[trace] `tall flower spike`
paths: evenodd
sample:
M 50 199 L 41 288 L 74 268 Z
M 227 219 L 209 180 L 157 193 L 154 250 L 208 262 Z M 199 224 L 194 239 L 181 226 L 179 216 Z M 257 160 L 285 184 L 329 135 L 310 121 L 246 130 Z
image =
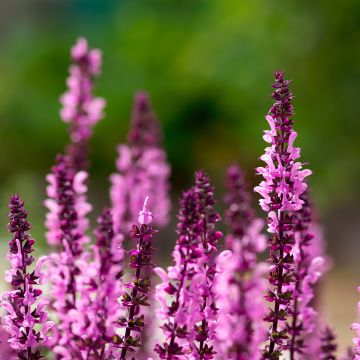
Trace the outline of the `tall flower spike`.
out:
M 294 242 L 294 233 L 292 219 L 289 212 L 297 211 L 302 208 L 303 202 L 300 197 L 306 188 L 305 178 L 311 174 L 311 170 L 302 170 L 302 164 L 296 161 L 300 156 L 300 149 L 293 146 L 297 134 L 293 129 L 293 107 L 292 102 L 293 96 L 289 89 L 289 81 L 285 80 L 282 72 L 276 72 L 275 76 L 274 91 L 272 95 L 275 101 L 266 117 L 271 129 L 264 132 L 264 140 L 271 145 L 265 149 L 265 154 L 260 157 L 266 164 L 266 166 L 257 168 L 257 173 L 263 176 L 264 180 L 254 190 L 262 196 L 260 203 L 262 209 L 268 213 L 268 230 L 272 235 L 269 244 L 271 269 L 269 281 L 271 286 L 266 296 L 266 300 L 274 304 L 265 318 L 271 324 L 268 336 L 268 342 L 263 352 L 263 359 L 275 360 L 280 358 L 282 351 L 288 348 L 288 336 L 285 323 L 289 316 L 290 307 L 293 296 L 292 292 L 289 288 L 294 281 L 294 271 L 293 256 L 291 252 Z
M 9 243 L 10 252 L 8 258 L 11 264 L 11 270 L 6 272 L 5 280 L 10 283 L 12 289 L 3 293 L 1 301 L 1 307 L 6 310 L 4 329 L 10 334 L 9 344 L 17 353 L 19 359 L 26 360 L 37 360 L 42 358 L 38 348 L 45 345 L 48 339 L 47 332 L 53 326 L 53 322 L 47 321 L 48 314 L 45 308 L 48 302 L 45 298 L 41 298 L 42 291 L 36 287 L 44 282 L 44 275 L 42 271 L 42 265 L 47 259 L 45 256 L 39 259 L 34 270 L 30 271 L 30 267 L 34 261 L 32 254 L 35 240 L 31 239 L 29 234 L 30 224 L 27 219 L 27 213 L 24 207 L 24 204 L 17 195 L 12 195 L 9 203 L 10 213 L 9 215 L 10 221 L 8 226 L 9 232 L 13 234 L 13 238 Z
M 143 277 L 142 273 L 144 269 L 153 267 L 152 258 L 153 253 L 152 242 L 153 235 L 157 232 L 152 226 L 153 216 L 147 206 L 148 200 L 146 196 L 143 207 L 138 216 L 138 225 L 133 225 L 130 235 L 132 239 L 136 240 L 136 249 L 129 251 L 130 259 L 130 266 L 134 271 L 133 280 L 129 283 L 124 285 L 131 290 L 124 293 L 121 300 L 123 305 L 128 308 L 127 315 L 117 323 L 124 329 L 123 335 L 115 335 L 113 341 L 115 347 L 121 348 L 120 360 L 126 360 L 128 352 L 135 352 L 137 348 L 141 346 L 141 335 L 144 325 L 144 316 L 142 312 L 142 307 L 149 306 L 148 300 L 150 291 L 151 282 L 149 277 Z M 132 335 L 135 331 L 135 336 Z
M 94 259 L 90 262 L 85 258 L 78 260 L 76 264 L 79 268 L 82 275 L 79 283 L 79 291 L 76 309 L 70 311 L 78 321 L 72 327 L 75 336 L 82 340 L 82 344 L 91 344 L 91 346 L 86 348 L 83 354 L 83 359 L 99 359 L 118 358 L 119 354 L 119 349 L 114 347 L 112 343 L 113 337 L 117 329 L 116 323 L 123 314 L 124 309 L 118 301 L 122 293 L 120 278 L 122 277 L 124 251 L 122 247 L 123 236 L 114 234 L 111 210 L 106 208 L 97 220 L 98 226 L 95 231 L 96 239 L 96 243 L 92 246 Z
M 69 69 L 70 74 L 67 80 L 68 90 L 62 96 L 60 100 L 62 105 L 60 114 L 63 121 L 70 124 L 70 136 L 71 142 L 67 147 L 66 151 L 72 166 L 76 171 L 81 170 L 85 170 L 88 166 L 88 143 L 92 135 L 93 128 L 104 116 L 103 111 L 106 101 L 102 98 L 93 96 L 93 79 L 100 74 L 101 69 L 102 55 L 100 49 L 89 49 L 86 38 L 79 38 L 71 51 L 72 64 Z
M 128 144 L 121 144 L 118 148 L 119 155 L 116 165 L 118 172 L 112 175 L 110 179 L 111 183 L 110 195 L 112 203 L 115 230 L 125 233 L 131 224 L 135 223 L 139 212 L 142 207 L 143 200 L 145 196 L 149 196 L 149 206 L 156 215 L 153 222 L 158 226 L 163 226 L 168 222 L 168 218 L 170 206 L 169 193 L 169 183 L 170 167 L 166 160 L 166 154 L 162 147 L 162 136 L 160 126 L 151 108 L 148 96 L 143 92 L 138 92 L 135 97 L 131 128 L 128 137 Z
M 191 352 L 191 359 L 212 359 L 214 354 L 212 343 L 214 336 L 214 329 L 217 312 L 212 290 L 215 271 L 213 257 L 217 249 L 217 243 L 223 234 L 215 230 L 215 224 L 219 221 L 220 217 L 213 209 L 215 203 L 213 190 L 208 177 L 200 170 L 196 175 L 196 183 L 194 187 L 184 193 L 180 203 L 179 222 L 177 229 L 179 236 L 173 254 L 173 266 L 169 267 L 167 272 L 160 268 L 156 268 L 155 272 L 161 277 L 162 283 L 156 287 L 156 297 L 161 306 L 158 314 L 163 323 L 162 329 L 165 336 L 164 344 L 157 344 L 155 348 L 161 359 L 173 360 L 184 359 Z M 170 295 L 171 303 L 167 300 Z
M 289 345 L 290 349 L 290 359 L 295 360 L 297 353 L 300 359 L 305 354 L 309 353 L 309 339 L 316 329 L 317 313 L 312 304 L 314 297 L 315 286 L 325 269 L 326 263 L 324 257 L 314 255 L 312 251 L 313 247 L 310 245 L 314 242 L 318 242 L 317 235 L 313 230 L 314 221 L 308 191 L 306 191 L 300 197 L 303 202 L 302 209 L 295 212 L 292 216 L 293 227 L 296 243 L 292 250 L 295 262 L 295 282 L 293 285 L 293 294 L 294 300 L 291 306 L 291 312 L 292 318 L 288 325 L 288 330 L 290 337 Z
M 337 351 L 336 337 L 333 331 L 328 327 L 326 327 L 322 335 L 321 340 L 321 349 L 319 355 L 319 360 L 336 360 L 336 349 Z
M 86 233 L 88 225 L 87 213 L 91 210 L 91 206 L 86 202 L 86 195 L 87 188 L 84 183 L 87 177 L 87 173 L 83 171 L 75 173 L 67 157 L 58 156 L 56 165 L 52 167 L 52 172 L 47 177 L 48 184 L 47 191 L 49 198 L 44 203 L 49 210 L 45 224 L 48 230 L 46 234 L 47 240 L 50 245 L 56 245 L 61 252 L 51 254 L 50 275 L 52 285 L 51 294 L 58 321 L 57 328 L 58 338 L 54 345 L 54 352 L 62 355 L 65 359 L 76 358 L 81 358 L 80 352 L 81 348 L 78 344 L 74 331 L 75 325 L 79 319 L 76 315 L 79 285 L 78 280 L 81 276 L 78 260 L 88 261 L 89 255 L 85 250 L 85 244 L 90 241 Z
M 216 303 L 219 313 L 216 329 L 216 348 L 219 358 L 232 360 L 251 359 L 256 360 L 260 358 L 260 344 L 265 340 L 265 331 L 262 320 L 267 308 L 262 300 L 262 295 L 266 288 L 265 275 L 268 271 L 266 263 L 257 263 L 257 255 L 266 249 L 266 237 L 260 233 L 264 225 L 263 220 L 254 217 L 250 204 L 250 197 L 247 191 L 242 171 L 236 164 L 228 168 L 227 177 L 227 193 L 225 197 L 226 208 L 225 219 L 230 231 L 226 238 L 227 249 L 217 257 L 217 273 L 215 277 L 214 291 L 216 295 Z

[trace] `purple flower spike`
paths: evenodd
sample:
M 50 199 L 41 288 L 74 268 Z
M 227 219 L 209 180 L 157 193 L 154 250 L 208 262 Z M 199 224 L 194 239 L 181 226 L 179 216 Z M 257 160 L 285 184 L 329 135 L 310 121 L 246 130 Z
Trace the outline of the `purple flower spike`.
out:
M 75 173 L 68 158 L 63 156 L 58 156 L 56 165 L 52 167 L 52 172 L 47 176 L 48 184 L 47 191 L 49 198 L 44 203 L 49 210 L 45 224 L 48 231 L 46 235 L 49 244 L 57 246 L 60 252 L 51 254 L 50 277 L 52 285 L 51 294 L 58 321 L 56 329 L 58 337 L 53 345 L 55 353 L 66 358 L 81 358 L 81 347 L 79 347 L 75 333 L 79 325 L 76 325 L 80 319 L 75 313 L 78 306 L 78 294 L 80 286 L 79 280 L 81 276 L 80 265 L 81 261 L 88 262 L 89 254 L 85 250 L 85 244 L 90 241 L 86 233 L 89 223 L 86 215 L 92 208 L 86 201 L 86 194 L 87 188 L 85 184 L 87 173 L 83 171 Z
M 209 178 L 200 170 L 196 175 L 196 182 L 195 186 L 183 194 L 183 198 L 180 202 L 179 222 L 177 229 L 179 236 L 173 254 L 173 266 L 169 267 L 167 272 L 159 267 L 154 270 L 163 282 L 156 287 L 156 297 L 161 306 L 158 315 L 163 323 L 162 329 L 166 338 L 163 344 L 157 344 L 155 348 L 161 359 L 174 360 L 185 359 L 187 355 L 191 353 L 191 359 L 212 359 L 215 353 L 212 342 L 214 338 L 215 323 L 217 311 L 212 290 L 215 272 L 213 257 L 217 249 L 217 242 L 222 236 L 221 232 L 215 230 L 215 225 L 221 217 L 213 210 L 215 202 L 213 191 Z M 170 296 L 171 302 L 167 302 Z
M 34 270 L 30 271 L 29 268 L 34 261 L 32 254 L 35 240 L 31 239 L 29 234 L 30 224 L 27 219 L 27 213 L 24 207 L 24 204 L 17 195 L 11 196 L 9 205 L 10 211 L 9 217 L 10 221 L 8 226 L 9 232 L 13 234 L 13 238 L 9 243 L 10 252 L 8 258 L 11 264 L 11 270 L 7 271 L 5 278 L 11 285 L 12 289 L 3 293 L 1 300 L 1 307 L 6 310 L 4 329 L 10 334 L 9 342 L 12 349 L 16 350 L 19 359 L 26 360 L 37 360 L 42 358 L 38 349 L 39 346 L 44 346 L 49 339 L 47 333 L 51 329 L 53 325 L 52 321 L 47 321 L 48 315 L 45 309 L 48 302 L 45 298 L 41 298 L 42 291 L 36 287 L 44 282 L 45 276 L 42 270 L 42 266 L 48 257 L 41 257 L 38 261 Z
M 309 348 L 311 344 L 310 339 L 316 329 L 318 315 L 312 304 L 314 297 L 314 289 L 316 284 L 325 271 L 326 265 L 325 258 L 314 253 L 312 243 L 319 242 L 318 236 L 314 222 L 308 191 L 300 196 L 303 203 L 302 209 L 295 212 L 292 216 L 292 221 L 296 243 L 292 250 L 295 262 L 295 282 L 292 287 L 294 300 L 290 307 L 292 318 L 288 325 L 288 330 L 290 337 L 289 345 L 290 349 L 290 359 L 294 360 L 297 353 L 300 359 L 305 354 L 309 353 Z
M 92 135 L 93 128 L 104 116 L 103 111 L 106 101 L 102 98 L 93 96 L 93 78 L 100 74 L 102 57 L 101 51 L 97 49 L 89 49 L 86 38 L 79 38 L 77 42 L 71 50 L 71 55 L 73 63 L 69 69 L 70 75 L 67 81 L 68 88 L 67 92 L 63 94 L 60 100 L 63 107 L 62 108 L 60 114 L 63 121 L 70 124 L 70 134 L 71 142 L 67 148 L 67 153 L 71 162 L 71 166 L 77 171 L 87 169 L 88 165 L 87 163 L 88 143 Z
M 295 241 L 292 219 L 290 213 L 301 209 L 303 204 L 301 197 L 307 186 L 304 179 L 311 174 L 311 170 L 302 170 L 302 164 L 296 161 L 300 156 L 300 149 L 293 146 L 298 133 L 293 130 L 293 107 L 292 102 L 293 96 L 289 89 L 289 81 L 285 80 L 282 72 L 276 72 L 275 76 L 274 91 L 272 95 L 275 101 L 266 117 L 271 129 L 264 132 L 264 140 L 271 145 L 265 149 L 265 154 L 260 157 L 265 162 L 267 166 L 257 168 L 257 173 L 263 176 L 264 180 L 254 190 L 262 196 L 260 203 L 262 209 L 268 213 L 268 230 L 272 235 L 269 244 L 271 269 L 269 281 L 271 286 L 265 299 L 275 305 L 264 319 L 272 324 L 268 334 L 268 342 L 263 352 L 263 359 L 275 360 L 280 358 L 282 351 L 288 348 L 288 334 L 285 324 L 288 318 L 293 294 L 291 286 L 294 282 L 294 261 L 291 251 Z
M 83 359 L 105 359 L 118 358 L 119 354 L 119 349 L 113 346 L 113 337 L 118 327 L 116 323 L 120 317 L 124 315 L 124 309 L 118 301 L 122 293 L 120 277 L 122 277 L 124 252 L 122 248 L 122 243 L 123 239 L 122 235 L 114 235 L 112 216 L 110 209 L 104 209 L 103 213 L 97 220 L 98 226 L 95 232 L 96 238 L 96 243 L 92 246 L 93 252 L 93 261 L 90 262 L 86 257 L 76 261 L 82 277 L 77 282 L 79 290 L 77 297 L 76 308 L 70 311 L 77 320 L 73 324 L 72 329 L 76 338 L 82 339 L 82 344 L 78 345 L 82 350 Z
M 160 125 L 151 107 L 149 97 L 146 92 L 140 91 L 135 95 L 135 99 L 133 111 L 131 128 L 128 135 L 128 141 L 129 145 L 136 148 L 140 151 L 150 147 L 160 147 L 162 143 L 163 137 Z
M 336 360 L 336 349 L 337 351 L 336 337 L 333 331 L 328 327 L 326 327 L 322 335 L 321 340 L 321 347 L 319 355 L 319 360 Z
M 216 348 L 219 358 L 234 360 L 245 360 L 249 359 L 258 360 L 260 356 L 260 345 L 265 339 L 265 331 L 262 320 L 266 312 L 266 307 L 262 300 L 262 295 L 266 288 L 265 275 L 268 271 L 268 266 L 264 263 L 257 263 L 257 254 L 263 252 L 266 247 L 266 237 L 260 233 L 264 226 L 263 220 L 255 218 L 250 205 L 250 197 L 247 191 L 243 175 L 238 165 L 233 165 L 228 169 L 227 178 L 227 191 L 225 202 L 228 207 L 225 213 L 225 220 L 231 232 L 226 238 L 227 250 L 223 251 L 217 258 L 217 273 L 215 277 L 214 291 L 217 297 L 216 302 L 219 313 L 216 329 Z
M 163 226 L 167 224 L 170 207 L 169 190 L 169 185 L 170 167 L 166 159 L 166 154 L 162 147 L 162 135 L 159 123 L 151 108 L 150 101 L 146 93 L 140 91 L 135 97 L 131 129 L 128 135 L 128 144 L 122 144 L 118 146 L 119 157 L 116 163 L 117 172 L 110 177 L 111 185 L 110 194 L 113 210 L 115 231 L 125 233 L 131 225 L 136 222 L 138 214 L 142 207 L 145 196 L 149 196 L 149 206 L 157 216 L 154 219 L 154 224 L 158 226 Z
M 141 346 L 141 335 L 144 325 L 144 316 L 142 312 L 142 307 L 151 305 L 148 303 L 151 283 L 150 278 L 142 276 L 142 272 L 147 268 L 153 268 L 152 258 L 154 250 L 152 247 L 152 240 L 153 236 L 157 231 L 152 226 L 153 215 L 147 207 L 148 198 L 146 198 L 142 209 L 139 213 L 138 220 L 138 225 L 133 225 L 130 234 L 131 238 L 136 240 L 136 249 L 129 251 L 130 259 L 130 266 L 134 271 L 133 281 L 124 285 L 131 290 L 124 293 L 121 299 L 122 304 L 128 309 L 127 315 L 118 321 L 118 325 L 124 329 L 124 335 L 114 335 L 113 340 L 113 346 L 121 349 L 120 360 L 126 360 L 128 352 L 135 352 L 137 348 Z M 136 335 L 132 335 L 135 331 Z

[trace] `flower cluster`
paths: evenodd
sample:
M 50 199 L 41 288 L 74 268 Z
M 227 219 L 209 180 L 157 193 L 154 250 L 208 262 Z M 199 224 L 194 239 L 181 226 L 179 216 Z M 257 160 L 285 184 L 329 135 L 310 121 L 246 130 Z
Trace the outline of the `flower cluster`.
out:
M 122 243 L 123 239 L 122 235 L 115 235 L 113 227 L 112 215 L 110 209 L 105 208 L 97 220 L 98 226 L 95 232 L 96 241 L 92 248 L 92 253 L 93 257 L 92 261 L 83 257 L 75 262 L 80 271 L 81 277 L 77 282 L 78 288 L 76 307 L 69 312 L 78 320 L 72 326 L 74 334 L 79 337 L 85 346 L 82 355 L 84 359 L 100 359 L 107 358 L 118 355 L 118 349 L 113 346 L 113 337 L 118 327 L 115 322 L 123 315 L 124 310 L 120 305 L 118 299 L 122 295 L 121 280 L 123 265 L 124 251 L 122 247 Z
M 271 129 L 264 132 L 264 140 L 271 145 L 265 149 L 265 154 L 260 157 L 265 162 L 267 166 L 257 168 L 258 174 L 263 176 L 264 180 L 255 189 L 262 197 L 260 204 L 263 210 L 268 212 L 268 231 L 273 235 L 269 243 L 271 268 L 269 280 L 272 288 L 267 291 L 266 300 L 275 304 L 264 319 L 272 324 L 268 336 L 268 345 L 264 348 L 263 359 L 278 359 L 284 350 L 288 348 L 288 336 L 285 323 L 289 315 L 290 307 L 293 296 L 292 290 L 288 288 L 294 281 L 294 260 L 291 251 L 295 241 L 291 212 L 301 210 L 303 203 L 301 196 L 306 189 L 305 177 L 311 174 L 311 170 L 302 170 L 302 164 L 296 161 L 300 156 L 300 149 L 293 146 L 298 133 L 293 130 L 293 107 L 292 102 L 293 96 L 289 89 L 289 81 L 285 80 L 282 72 L 276 72 L 275 76 L 274 91 L 272 95 L 275 101 L 266 117 Z
M 85 245 L 90 240 L 86 233 L 88 226 L 87 213 L 91 210 L 91 206 L 87 203 L 85 195 L 87 188 L 84 183 L 87 177 L 87 173 L 83 171 L 75 173 L 71 167 L 69 159 L 64 156 L 58 156 L 56 165 L 52 167 L 52 172 L 47 176 L 48 184 L 47 191 L 49 198 L 44 202 L 49 210 L 46 220 L 47 234 L 47 240 L 50 245 L 56 245 L 60 251 L 51 254 L 50 277 L 52 286 L 51 295 L 58 320 L 56 331 L 58 338 L 55 343 L 54 352 L 66 358 L 79 356 L 82 347 L 78 345 L 78 341 L 74 324 L 80 321 L 76 313 L 78 297 L 79 278 L 81 277 L 81 272 L 77 262 L 81 260 L 87 262 L 90 256 L 85 250 Z
M 227 178 L 227 193 L 225 199 L 226 206 L 225 219 L 230 231 L 226 238 L 227 249 L 219 255 L 217 261 L 217 268 L 218 272 L 215 278 L 214 291 L 217 297 L 216 303 L 219 313 L 216 330 L 217 346 L 217 352 L 223 358 L 236 360 L 241 359 L 260 359 L 260 345 L 266 336 L 262 320 L 266 310 L 262 300 L 262 295 L 265 289 L 265 280 L 264 275 L 267 271 L 267 265 L 257 262 L 257 254 L 263 252 L 266 247 L 266 237 L 260 233 L 264 225 L 263 220 L 255 219 L 250 204 L 250 197 L 247 192 L 243 174 L 238 166 L 234 165 L 228 169 Z
M 68 90 L 62 95 L 61 100 L 62 108 L 60 114 L 63 121 L 70 124 L 70 132 L 71 142 L 67 148 L 67 153 L 74 169 L 79 170 L 87 169 L 87 162 L 88 142 L 92 134 L 93 128 L 103 117 L 103 111 L 105 103 L 103 98 L 93 96 L 93 78 L 99 75 L 101 70 L 102 55 L 100 50 L 96 49 L 89 49 L 86 38 L 79 38 L 75 45 L 71 50 L 71 56 L 73 63 L 69 69 L 70 75 L 67 81 Z
M 34 257 L 30 254 L 34 251 L 33 247 L 36 240 L 31 239 L 29 234 L 30 224 L 27 219 L 27 213 L 24 207 L 24 204 L 17 195 L 11 196 L 9 205 L 10 211 L 9 217 L 10 221 L 8 226 L 9 232 L 13 234 L 13 238 L 9 243 L 9 248 L 10 252 L 8 258 L 11 264 L 11 270 L 7 271 L 5 279 L 11 284 L 11 290 L 4 292 L 1 299 L 1 307 L 6 310 L 5 323 L 4 329 L 10 334 L 9 342 L 12 349 L 16 350 L 19 359 L 37 360 L 41 358 L 39 347 L 46 345 L 48 338 L 48 332 L 54 324 L 50 321 L 47 321 L 48 315 L 46 307 L 49 301 L 41 296 L 42 292 L 37 286 L 43 284 L 45 280 L 45 275 L 42 270 L 42 266 L 47 259 L 46 257 L 41 257 L 36 264 L 35 270 L 31 271 L 29 268 L 34 261 Z
M 169 183 L 170 167 L 166 160 L 166 154 L 161 146 L 162 136 L 158 122 L 151 108 L 148 96 L 143 92 L 138 92 L 135 97 L 132 121 L 132 126 L 128 136 L 128 144 L 122 144 L 118 146 L 119 157 L 116 163 L 118 172 L 111 176 L 111 185 L 110 194 L 112 202 L 115 230 L 125 233 L 136 220 L 145 196 L 149 196 L 149 205 L 155 214 L 154 223 L 158 226 L 164 226 L 168 221 L 170 206 L 170 202 L 168 194 L 169 188 Z
M 319 355 L 319 360 L 336 360 L 336 351 L 337 349 L 336 338 L 332 330 L 328 327 L 326 327 L 322 335 L 321 340 L 321 347 Z
M 161 277 L 162 283 L 156 287 L 156 297 L 161 306 L 158 312 L 159 317 L 165 323 L 161 326 L 165 336 L 165 343 L 156 345 L 155 350 L 159 355 L 161 359 L 185 359 L 184 355 L 192 354 L 194 359 L 212 359 L 215 352 L 211 343 L 214 338 L 214 329 L 217 311 L 212 290 L 215 271 L 215 266 L 212 258 L 216 250 L 217 243 L 222 235 L 219 231 L 215 231 L 215 225 L 221 217 L 214 211 L 214 199 L 213 190 L 208 177 L 200 170 L 196 175 L 196 182 L 194 187 L 184 193 L 180 202 L 179 221 L 177 228 L 179 236 L 173 254 L 173 266 L 169 267 L 167 272 L 160 268 L 155 269 L 156 273 Z M 168 297 L 172 298 L 169 304 Z
M 153 236 L 157 231 L 152 226 L 153 216 L 147 206 L 148 198 L 146 198 L 142 209 L 139 213 L 138 220 L 139 225 L 133 224 L 130 235 L 132 239 L 136 240 L 136 249 L 129 251 L 130 259 L 130 266 L 134 271 L 134 276 L 132 281 L 125 284 L 126 288 L 130 289 L 130 292 L 124 292 L 121 301 L 123 305 L 128 308 L 127 315 L 118 321 L 119 326 L 123 327 L 125 331 L 123 335 L 116 335 L 114 338 L 114 345 L 121 349 L 120 359 L 125 360 L 127 355 L 128 351 L 134 352 L 137 348 L 141 346 L 141 333 L 144 326 L 144 316 L 142 313 L 141 308 L 145 306 L 150 306 L 148 302 L 151 284 L 150 278 L 141 276 L 144 269 L 153 267 L 152 257 L 154 250 L 152 247 L 152 240 Z M 137 335 L 133 336 L 134 331 Z
M 292 220 L 295 239 L 295 245 L 292 250 L 295 263 L 295 273 L 294 275 L 295 281 L 292 288 L 294 301 L 291 306 L 291 313 L 292 317 L 291 321 L 288 325 L 288 332 L 290 336 L 290 360 L 295 359 L 296 352 L 300 355 L 310 352 L 307 348 L 309 344 L 305 344 L 305 340 L 315 331 L 317 317 L 317 313 L 312 304 L 314 296 L 314 288 L 319 279 L 324 272 L 326 263 L 324 257 L 320 256 L 316 256 L 315 252 L 311 252 L 311 243 L 320 241 L 314 232 L 312 225 L 314 222 L 308 191 L 306 191 L 300 197 L 303 202 L 302 209 L 295 212 L 292 216 Z
M 299 160 L 301 150 L 293 145 L 297 135 L 293 128 L 293 96 L 282 72 L 276 72 L 273 95 L 275 102 L 266 117 L 270 127 L 262 136 L 268 145 L 261 159 L 266 163 L 256 171 L 264 178 L 255 189 L 261 196 L 260 205 L 267 214 L 267 229 L 271 236 L 268 240 L 262 233 L 265 222 L 255 216 L 242 172 L 236 164 L 228 169 L 224 203 L 227 234 L 222 244 L 222 233 L 216 229 L 221 219 L 215 208 L 214 189 L 204 171 L 195 172 L 195 185 L 183 193 L 180 203 L 175 247 L 172 253 L 172 264 L 166 268 L 155 267 L 153 241 L 156 226 L 167 224 L 170 205 L 168 194 L 170 169 L 163 147 L 160 126 L 151 108 L 148 96 L 143 92 L 137 93 L 127 144 L 120 145 L 117 172 L 111 176 L 111 208 L 106 207 L 98 218 L 94 236 L 90 236 L 88 214 L 93 209 L 87 201 L 87 183 L 88 145 L 94 125 L 103 117 L 104 100 L 92 97 L 93 80 L 100 72 L 101 52 L 88 48 L 86 39 L 79 39 L 73 48 L 68 91 L 62 98 L 62 119 L 70 124 L 71 143 L 67 148 L 66 155 L 59 155 L 47 178 L 47 195 L 46 238 L 53 252 L 35 262 L 33 255 L 35 241 L 30 236 L 30 226 L 23 203 L 17 195 L 11 196 L 9 230 L 12 235 L 8 257 L 11 267 L 4 275 L 10 287 L 1 295 L 0 304 L 5 314 L 0 320 L 0 359 L 40 360 L 42 351 L 57 360 L 209 360 L 216 359 L 239 360 L 336 360 L 337 341 L 330 327 L 320 332 L 323 326 L 316 309 L 317 283 L 328 266 L 321 229 L 315 220 L 305 180 L 310 173 Z M 349 349 L 342 360 L 360 360 L 360 324 L 354 323 L 352 327 L 357 333 L 354 350 Z M 159 307 L 152 313 L 152 271 L 161 277 L 154 294 Z M 38 287 L 48 278 L 49 283 L 49 301 Z M 267 263 L 260 260 L 268 242 L 269 258 Z M 127 240 L 136 242 L 135 248 L 127 252 Z M 130 240 L 124 236 L 131 226 Z M 48 321 L 47 304 L 53 321 Z

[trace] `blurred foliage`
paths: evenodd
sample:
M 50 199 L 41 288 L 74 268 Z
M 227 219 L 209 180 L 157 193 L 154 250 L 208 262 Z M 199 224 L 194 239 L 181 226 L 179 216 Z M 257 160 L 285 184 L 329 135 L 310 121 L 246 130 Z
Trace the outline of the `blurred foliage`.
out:
M 330 239 L 335 240 L 339 233 L 335 219 L 341 219 L 348 230 L 348 241 L 355 239 L 354 216 L 360 193 L 358 189 L 360 144 L 358 118 L 360 102 L 355 99 L 359 94 L 360 72 L 360 3 L 356 0 L 333 1 L 257 0 L 128 0 L 106 1 L 7 0 L 0 3 L 0 152 L 0 172 L 1 218 L 4 225 L 8 192 L 20 192 L 27 201 L 36 225 L 35 233 L 41 239 L 43 232 L 44 175 L 48 172 L 56 153 L 62 150 L 67 140 L 66 127 L 58 118 L 59 96 L 65 89 L 70 47 L 79 35 L 87 36 L 92 46 L 101 48 L 104 53 L 103 73 L 97 84 L 96 93 L 107 98 L 107 118 L 97 126 L 92 145 L 92 199 L 101 207 L 107 200 L 107 177 L 114 169 L 116 144 L 125 139 L 133 94 L 138 89 L 148 90 L 165 131 L 165 143 L 173 169 L 174 193 L 191 184 L 193 170 L 203 166 L 214 178 L 216 183 L 222 184 L 224 167 L 236 160 L 247 170 L 250 183 L 255 184 L 254 170 L 265 145 L 261 137 L 263 129 L 267 127 L 264 117 L 271 103 L 270 96 L 274 70 L 282 68 L 293 81 L 292 88 L 295 94 L 296 128 L 299 132 L 298 144 L 303 148 L 303 160 L 309 162 L 314 172 L 311 181 L 315 198 L 330 227 Z

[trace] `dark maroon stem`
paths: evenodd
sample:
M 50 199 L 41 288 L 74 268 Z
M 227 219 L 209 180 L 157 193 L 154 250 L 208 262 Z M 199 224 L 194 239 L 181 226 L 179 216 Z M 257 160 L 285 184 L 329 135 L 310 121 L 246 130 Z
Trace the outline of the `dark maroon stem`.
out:
M 141 248 L 143 241 L 143 236 L 141 236 L 138 241 L 137 244 L 137 251 L 138 249 L 139 253 L 137 256 L 137 261 L 138 266 L 137 266 L 133 282 L 135 285 L 131 293 L 131 298 L 133 299 L 136 297 L 138 289 L 137 285 L 139 281 L 141 272 L 142 257 L 142 253 Z M 133 303 L 130 307 L 128 315 L 126 331 L 125 332 L 124 339 L 125 343 L 123 348 L 122 348 L 120 360 L 125 360 L 128 347 L 126 343 L 127 338 L 131 335 L 131 329 L 128 325 L 129 321 L 133 320 L 135 313 L 136 304 Z

